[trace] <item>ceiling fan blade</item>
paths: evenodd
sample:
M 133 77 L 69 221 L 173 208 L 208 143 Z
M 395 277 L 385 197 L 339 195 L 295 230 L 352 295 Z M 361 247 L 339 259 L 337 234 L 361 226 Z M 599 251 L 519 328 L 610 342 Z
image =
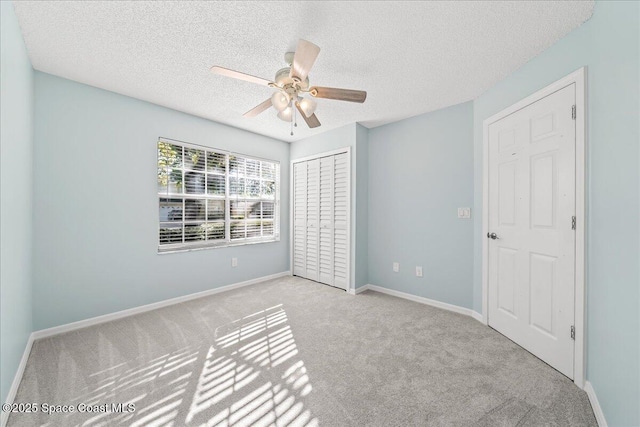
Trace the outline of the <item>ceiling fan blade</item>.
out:
M 322 98 L 346 101 L 352 102 L 363 103 L 367 96 L 367 92 L 363 91 L 337 88 L 322 87 L 318 87 L 314 86 L 309 89 L 309 93 L 313 96 L 318 98 Z
M 213 73 L 237 79 L 242 80 L 261 85 L 268 86 L 272 83 L 271 81 L 257 77 L 244 73 L 236 71 L 222 67 L 214 66 L 210 68 Z
M 319 127 L 321 124 L 314 113 L 311 116 L 307 117 L 304 113 L 298 101 L 297 103 L 296 101 L 295 105 L 300 115 L 305 121 L 309 128 L 312 128 Z
M 272 106 L 271 98 L 269 98 L 257 106 L 243 114 L 244 117 L 251 118 L 256 116 L 266 110 L 270 107 Z
M 318 46 L 306 40 L 300 39 L 297 46 L 294 56 L 290 73 L 290 77 L 296 77 L 304 82 L 318 55 L 320 50 Z

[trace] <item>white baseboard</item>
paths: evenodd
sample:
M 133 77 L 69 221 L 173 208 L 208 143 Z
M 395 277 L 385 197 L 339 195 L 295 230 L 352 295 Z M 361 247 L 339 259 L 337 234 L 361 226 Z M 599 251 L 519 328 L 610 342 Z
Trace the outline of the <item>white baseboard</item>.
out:
M 349 294 L 356 295 L 368 290 L 383 293 L 421 303 L 454 312 L 469 316 L 484 324 L 483 316 L 479 313 L 471 309 L 466 308 L 414 295 L 370 284 L 354 289 L 350 289 Z
M 469 316 L 477 320 L 479 319 L 475 315 L 483 317 L 471 309 L 454 305 L 407 293 L 390 289 L 375 285 L 369 284 L 357 289 L 356 292 L 359 293 L 360 289 L 374 291 L 405 299 L 424 304 Z
M 26 366 L 31 350 L 34 340 L 34 335 L 32 332 L 29 337 L 26 345 L 20 362 L 16 372 L 12 383 L 7 395 L 6 399 L 6 403 L 13 403 L 16 395 L 25 370 Z M 5 427 L 9 417 L 10 413 L 2 411 L 0 414 L 0 427 Z
M 114 320 L 172 305 L 203 297 L 212 295 L 255 284 L 269 280 L 291 275 L 292 274 L 288 271 L 278 273 L 253 279 L 208 290 L 166 300 L 116 312 L 79 321 L 33 332 L 33 339 L 40 339 L 79 329 Z
M 370 289 L 370 285 L 365 285 L 355 289 L 355 294 L 359 294 Z
M 607 423 L 603 412 L 601 408 L 595 391 L 592 385 L 589 381 L 586 381 L 584 389 L 588 396 L 590 402 L 593 409 L 594 414 L 599 427 L 607 427 Z
M 479 313 L 475 311 L 472 311 L 471 313 L 471 317 L 473 317 L 473 318 L 481 323 L 485 324 L 482 314 Z
M 348 293 L 352 295 L 356 295 L 361 293 L 369 289 L 369 285 L 363 285 L 363 286 L 353 289 L 354 288 L 349 289 Z

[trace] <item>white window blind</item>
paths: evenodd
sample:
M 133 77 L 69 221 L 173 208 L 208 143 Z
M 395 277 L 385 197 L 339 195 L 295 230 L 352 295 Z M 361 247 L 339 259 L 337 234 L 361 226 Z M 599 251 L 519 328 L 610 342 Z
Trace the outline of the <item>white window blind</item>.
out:
M 158 139 L 158 170 L 157 174 L 159 209 L 159 252 L 275 241 L 279 241 L 279 215 L 280 167 L 279 162 L 257 158 L 165 139 Z

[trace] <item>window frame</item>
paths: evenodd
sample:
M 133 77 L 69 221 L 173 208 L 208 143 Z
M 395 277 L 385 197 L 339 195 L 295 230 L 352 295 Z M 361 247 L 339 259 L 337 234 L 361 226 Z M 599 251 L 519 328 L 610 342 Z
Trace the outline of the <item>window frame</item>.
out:
M 167 138 L 159 137 L 156 142 L 156 165 L 159 169 L 159 146 L 161 142 L 183 148 L 181 167 L 182 178 L 181 193 L 169 193 L 171 182 L 169 177 L 165 192 L 161 192 L 160 184 L 158 180 L 159 173 L 157 168 L 156 175 L 157 225 L 156 229 L 157 237 L 157 253 L 161 254 L 237 246 L 276 242 L 280 241 L 280 215 L 281 169 L 279 161 L 186 142 Z M 244 159 L 246 165 L 247 160 L 270 163 L 274 165 L 274 198 L 266 198 L 261 193 L 257 196 L 241 195 L 231 195 L 230 186 L 231 177 L 240 176 L 231 172 L 229 159 L 233 156 Z M 253 220 L 261 222 L 261 234 L 264 228 L 263 207 L 262 202 L 273 203 L 273 235 L 254 237 L 246 237 L 248 224 L 251 220 L 246 213 L 241 220 L 231 218 L 231 206 L 233 202 L 249 203 L 254 202 L 260 202 L 260 217 Z M 192 149 L 204 151 L 204 167 L 202 171 L 204 178 L 204 193 L 187 193 L 186 172 L 201 172 L 195 169 L 189 169 L 186 164 L 186 149 Z M 208 240 L 208 234 L 205 230 L 205 240 L 199 240 L 190 242 L 186 241 L 186 226 L 199 224 L 203 225 L 224 223 L 224 239 Z M 163 200 L 179 199 L 182 203 L 182 221 L 162 221 L 161 210 Z M 180 225 L 182 232 L 181 243 L 161 243 L 162 239 L 161 230 L 169 224 Z M 186 201 L 190 199 L 204 201 L 205 209 L 204 220 L 187 218 Z M 223 154 L 225 161 L 225 170 L 223 174 L 208 170 L 207 161 L 210 153 Z M 224 195 L 208 194 L 207 189 L 210 176 L 224 176 L 225 191 Z M 210 201 L 222 201 L 224 205 L 224 218 L 220 220 L 210 220 L 207 214 Z M 232 240 L 231 231 L 231 222 L 244 221 L 245 231 L 245 237 Z M 246 168 L 240 178 L 258 180 L 261 189 L 264 182 L 273 182 L 263 177 L 261 165 L 256 178 L 248 175 Z

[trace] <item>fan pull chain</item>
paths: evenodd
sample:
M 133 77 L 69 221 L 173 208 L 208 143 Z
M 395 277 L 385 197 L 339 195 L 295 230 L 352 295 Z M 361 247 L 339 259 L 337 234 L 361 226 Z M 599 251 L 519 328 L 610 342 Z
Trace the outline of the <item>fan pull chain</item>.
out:
M 293 130 L 295 118 L 295 110 L 293 107 L 293 100 L 291 100 L 289 106 L 293 111 L 293 118 L 292 118 L 290 126 L 291 130 L 290 135 L 292 136 L 294 135 Z M 296 125 L 297 127 L 297 124 Z

